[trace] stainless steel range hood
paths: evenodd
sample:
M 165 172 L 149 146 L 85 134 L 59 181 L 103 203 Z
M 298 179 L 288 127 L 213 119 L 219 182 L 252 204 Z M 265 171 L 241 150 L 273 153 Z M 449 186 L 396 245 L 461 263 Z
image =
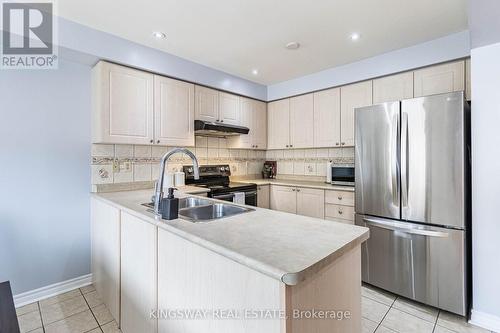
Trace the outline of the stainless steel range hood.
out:
M 195 135 L 215 136 L 219 137 L 224 136 L 234 136 L 244 134 L 249 134 L 249 128 L 241 126 L 233 125 L 226 124 L 217 122 L 211 122 L 199 120 L 195 120 L 194 127 L 195 131 Z

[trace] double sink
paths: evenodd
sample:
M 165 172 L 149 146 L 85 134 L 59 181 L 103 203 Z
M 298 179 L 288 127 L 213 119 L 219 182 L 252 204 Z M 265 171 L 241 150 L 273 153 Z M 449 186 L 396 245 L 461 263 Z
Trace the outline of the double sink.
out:
M 208 199 L 193 197 L 185 197 L 179 199 L 179 210 L 178 214 L 180 218 L 193 222 L 207 222 L 252 211 L 255 209 L 223 203 Z M 153 207 L 153 203 L 145 203 L 144 206 Z

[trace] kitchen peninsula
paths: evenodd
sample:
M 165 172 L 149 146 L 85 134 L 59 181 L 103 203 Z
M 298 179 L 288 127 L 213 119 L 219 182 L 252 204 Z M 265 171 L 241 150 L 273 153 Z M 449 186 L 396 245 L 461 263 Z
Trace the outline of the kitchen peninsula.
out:
M 181 219 L 166 221 L 156 219 L 153 213 L 141 203 L 150 202 L 151 190 L 94 194 L 92 198 L 92 270 L 95 287 L 124 332 L 297 332 L 361 332 L 361 259 L 360 244 L 368 238 L 368 230 L 362 227 L 258 208 L 246 213 L 207 222 L 193 222 Z M 186 311 L 207 310 L 203 318 L 185 319 Z M 318 309 L 324 318 L 309 319 Z

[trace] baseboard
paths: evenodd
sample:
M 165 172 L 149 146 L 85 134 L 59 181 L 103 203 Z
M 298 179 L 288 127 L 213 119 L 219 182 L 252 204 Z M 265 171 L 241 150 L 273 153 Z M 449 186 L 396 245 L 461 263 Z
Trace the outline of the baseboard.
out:
M 88 274 L 68 280 L 60 282 L 50 285 L 26 292 L 20 294 L 14 295 L 14 301 L 16 308 L 21 306 L 45 299 L 68 291 L 88 285 L 92 283 L 92 274 Z
M 477 326 L 490 330 L 494 332 L 500 332 L 500 317 L 486 313 L 475 310 L 471 310 L 471 318 L 469 322 L 470 323 Z

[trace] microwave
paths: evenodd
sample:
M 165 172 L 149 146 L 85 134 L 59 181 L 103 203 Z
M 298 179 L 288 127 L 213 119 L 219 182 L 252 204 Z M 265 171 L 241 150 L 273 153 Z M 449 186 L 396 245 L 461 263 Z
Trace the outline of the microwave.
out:
M 355 168 L 350 166 L 332 166 L 331 169 L 331 184 L 335 185 L 354 186 L 355 184 Z

